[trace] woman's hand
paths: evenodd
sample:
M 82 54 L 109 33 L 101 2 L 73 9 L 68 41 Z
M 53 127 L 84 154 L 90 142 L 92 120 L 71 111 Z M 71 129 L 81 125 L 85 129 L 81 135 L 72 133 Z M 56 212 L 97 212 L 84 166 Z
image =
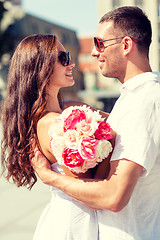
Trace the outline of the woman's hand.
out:
M 50 172 L 51 168 L 51 167 L 49 162 L 45 156 L 40 152 L 37 146 L 34 149 L 34 155 L 35 155 L 30 161 L 33 168 L 39 177 L 42 181 L 43 183 L 47 184 L 47 177 L 46 177 L 49 170 Z

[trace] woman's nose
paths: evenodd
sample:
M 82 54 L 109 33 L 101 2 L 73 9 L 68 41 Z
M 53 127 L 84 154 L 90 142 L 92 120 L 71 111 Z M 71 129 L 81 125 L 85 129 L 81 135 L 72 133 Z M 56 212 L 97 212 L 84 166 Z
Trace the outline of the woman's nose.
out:
M 75 62 L 70 59 L 69 62 L 69 66 L 73 67 L 71 68 L 75 67 Z

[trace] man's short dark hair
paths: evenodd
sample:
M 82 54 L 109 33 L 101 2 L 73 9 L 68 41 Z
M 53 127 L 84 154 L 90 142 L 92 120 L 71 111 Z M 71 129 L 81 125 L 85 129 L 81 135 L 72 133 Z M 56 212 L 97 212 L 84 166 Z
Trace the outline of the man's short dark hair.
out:
M 126 7 L 121 7 L 107 13 L 101 18 L 99 23 L 101 23 L 105 21 L 113 21 L 115 32 L 119 37 L 119 33 L 120 34 L 124 36 L 129 36 L 138 41 L 137 45 L 139 50 L 140 51 L 145 53 L 148 55 L 151 42 L 152 34 L 151 24 L 150 21 L 146 15 L 140 8 L 136 7 L 128 6 L 124 6 Z

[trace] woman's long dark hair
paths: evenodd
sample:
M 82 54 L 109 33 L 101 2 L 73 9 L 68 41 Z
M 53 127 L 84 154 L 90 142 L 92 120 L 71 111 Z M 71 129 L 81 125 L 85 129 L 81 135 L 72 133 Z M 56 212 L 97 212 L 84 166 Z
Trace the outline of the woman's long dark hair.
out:
M 38 34 L 27 37 L 20 42 L 11 60 L 8 77 L 8 85 L 6 98 L 5 98 L 1 115 L 2 120 L 3 134 L 1 145 L 1 157 L 3 172 L 7 169 L 7 180 L 12 178 L 14 183 L 19 187 L 28 185 L 31 189 L 37 179 L 29 160 L 33 157 L 32 139 L 37 139 L 37 121 L 45 114 L 46 98 L 46 87 L 54 70 L 54 65 L 57 59 L 58 50 L 57 49 L 57 36 Z

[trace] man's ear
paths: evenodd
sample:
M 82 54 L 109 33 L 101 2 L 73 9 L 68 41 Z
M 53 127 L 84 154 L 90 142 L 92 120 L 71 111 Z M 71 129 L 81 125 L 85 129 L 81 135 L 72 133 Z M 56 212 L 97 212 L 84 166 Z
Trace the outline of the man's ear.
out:
M 123 38 L 123 47 L 124 53 L 125 55 L 131 52 L 133 48 L 133 44 L 134 44 L 132 39 L 129 37 L 127 36 Z

